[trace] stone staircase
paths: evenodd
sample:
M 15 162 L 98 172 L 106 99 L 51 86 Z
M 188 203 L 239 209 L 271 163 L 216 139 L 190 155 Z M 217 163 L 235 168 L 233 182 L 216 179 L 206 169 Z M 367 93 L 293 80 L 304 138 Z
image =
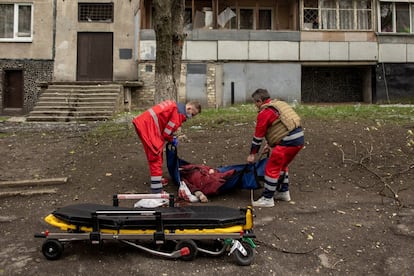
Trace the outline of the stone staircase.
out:
M 26 121 L 37 122 L 67 122 L 90 121 L 100 121 L 109 119 L 118 111 L 123 100 L 123 86 L 119 84 L 50 84 L 43 92 L 40 96 L 34 108 L 28 115 Z

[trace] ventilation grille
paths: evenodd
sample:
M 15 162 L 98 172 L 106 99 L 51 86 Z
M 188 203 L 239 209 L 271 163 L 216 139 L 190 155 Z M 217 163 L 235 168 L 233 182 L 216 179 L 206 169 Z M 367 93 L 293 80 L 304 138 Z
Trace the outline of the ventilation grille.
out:
M 79 3 L 78 10 L 78 20 L 81 22 L 113 22 L 113 3 Z

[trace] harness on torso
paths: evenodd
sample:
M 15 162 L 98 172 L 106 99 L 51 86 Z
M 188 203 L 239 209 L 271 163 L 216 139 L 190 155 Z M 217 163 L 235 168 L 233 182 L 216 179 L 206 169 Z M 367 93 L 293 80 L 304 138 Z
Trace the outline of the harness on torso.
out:
M 268 143 L 272 148 L 277 144 L 294 129 L 301 126 L 301 119 L 291 106 L 287 103 L 283 101 L 275 99 L 268 103 L 264 104 L 260 107 L 260 111 L 266 108 L 274 108 L 279 113 L 279 117 L 272 124 L 268 129 L 265 136 Z

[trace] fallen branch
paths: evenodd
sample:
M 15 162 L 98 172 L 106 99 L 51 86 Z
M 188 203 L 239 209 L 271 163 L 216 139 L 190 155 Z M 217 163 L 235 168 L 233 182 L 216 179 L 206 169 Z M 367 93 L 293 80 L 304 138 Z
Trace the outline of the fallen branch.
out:
M 363 168 L 369 172 L 381 181 L 383 185 L 383 189 L 379 192 L 381 195 L 385 196 L 385 193 L 382 192 L 386 189 L 387 189 L 392 193 L 394 201 L 395 199 L 400 207 L 404 206 L 399 198 L 398 194 L 390 185 L 386 183 L 385 179 L 378 174 L 366 165 L 365 166 L 364 161 L 367 159 L 371 160 L 372 150 L 373 150 L 372 145 L 369 150 L 367 149 L 368 156 L 362 156 L 359 161 L 358 161 L 351 159 L 345 158 L 345 153 L 341 147 L 338 147 L 342 154 L 342 162 L 344 163 L 348 162 L 354 164 L 355 164 Z M 414 167 L 414 165 L 412 165 L 405 171 L 407 171 L 413 167 Z
M 29 196 L 36 195 L 49 194 L 53 194 L 57 193 L 57 189 L 43 189 L 41 190 L 34 190 L 22 191 L 24 190 L 18 191 L 12 191 L 0 192 L 0 198 L 16 196 Z
M 262 245 L 269 248 L 277 250 L 283 253 L 294 254 L 308 254 L 318 249 L 317 247 L 312 249 L 308 251 L 302 252 L 295 252 L 291 251 L 281 248 L 279 248 L 273 245 L 265 243 L 259 240 L 255 240 L 256 243 L 260 245 Z
M 0 188 L 11 187 L 32 186 L 39 186 L 54 185 L 58 185 L 67 183 L 68 179 L 67 177 L 62 177 L 64 178 L 59 178 L 39 179 L 19 180 L 13 181 L 1 181 L 0 184 Z

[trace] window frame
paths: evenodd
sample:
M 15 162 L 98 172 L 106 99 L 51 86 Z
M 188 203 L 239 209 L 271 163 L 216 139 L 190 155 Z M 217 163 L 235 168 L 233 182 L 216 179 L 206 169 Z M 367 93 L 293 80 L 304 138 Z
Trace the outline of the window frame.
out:
M 340 7 L 339 0 L 332 0 L 333 7 L 321 7 L 321 1 L 319 0 L 315 2 L 317 3 L 317 7 L 310 7 L 305 6 L 305 1 L 302 1 L 301 26 L 301 31 L 373 31 L 374 29 L 373 11 L 376 9 L 373 6 L 373 1 L 369 0 L 370 2 L 370 8 L 359 8 L 357 4 L 358 0 L 352 0 L 352 8 L 344 8 Z M 346 29 L 341 27 L 341 12 L 345 12 L 343 11 L 348 11 L 352 12 L 352 28 Z M 323 12 L 330 12 L 335 16 L 334 28 L 323 27 Z M 309 24 L 313 24 L 309 22 L 305 22 L 306 18 L 305 17 L 305 9 L 306 11 L 310 10 L 317 11 L 318 22 L 311 28 Z M 359 16 L 360 12 L 370 13 L 368 18 L 370 26 L 367 29 L 363 28 L 359 28 L 358 24 Z
M 257 26 L 256 26 L 255 30 L 273 30 L 274 25 L 273 20 L 274 12 L 272 7 L 259 7 L 257 11 L 259 18 L 256 18 L 256 16 L 254 16 L 254 21 L 257 22 Z M 260 24 L 260 11 L 270 11 L 270 29 L 261 29 L 259 28 Z
M 79 23 L 114 23 L 115 18 L 114 17 L 114 12 L 115 6 L 114 2 L 103 3 L 101 2 L 92 3 L 86 2 L 79 2 L 77 6 L 78 20 Z M 100 19 L 90 18 L 87 16 L 85 16 L 83 12 L 88 10 L 87 8 L 97 13 L 90 16 L 93 17 L 98 17 L 102 16 L 102 9 L 106 9 L 110 8 L 110 17 L 105 19 Z M 94 6 L 95 10 L 91 9 Z M 107 12 L 108 11 L 105 11 L 105 16 Z M 98 10 L 101 9 L 101 11 Z M 101 12 L 101 14 L 98 13 Z
M 394 34 L 403 35 L 410 35 L 414 34 L 414 0 L 399 1 L 393 0 L 380 0 L 378 3 L 377 11 L 378 17 L 378 32 L 381 34 L 389 34 L 396 35 Z M 410 28 L 409 32 L 398 32 L 397 29 L 397 13 L 396 4 L 407 4 L 408 6 L 408 10 L 409 14 L 408 14 L 410 22 L 409 23 L 409 28 Z M 382 3 L 391 4 L 392 18 L 392 30 L 390 31 L 384 31 L 382 30 L 381 13 L 381 5 Z
M 230 6 L 230 7 L 236 15 L 235 17 L 229 21 L 230 25 L 229 25 L 228 29 L 231 30 L 259 30 L 264 31 L 269 30 L 273 30 L 274 24 L 274 9 L 271 7 L 260 7 L 258 8 L 250 6 L 241 6 L 237 7 L 233 6 Z M 248 29 L 249 28 L 240 28 L 240 17 L 241 19 L 240 11 L 242 10 L 251 10 L 252 12 L 253 21 L 252 24 L 252 28 Z M 258 17 L 261 10 L 270 11 L 270 29 L 258 29 L 259 19 Z M 230 22 L 234 20 L 233 19 L 236 20 L 236 26 L 233 26 Z
M 240 30 L 256 30 L 256 9 L 253 7 L 246 7 L 242 6 L 237 8 L 237 13 L 236 11 L 237 17 L 236 15 L 237 21 L 237 29 Z M 241 28 L 241 18 L 242 18 L 241 14 L 241 10 L 246 11 L 251 11 L 252 17 L 252 27 L 250 28 Z M 245 18 L 244 16 L 243 18 Z
M 6 38 L 0 37 L 0 42 L 32 42 L 33 40 L 33 24 L 34 18 L 33 20 L 34 10 L 34 4 L 32 3 L 0 3 L 0 4 L 9 5 L 13 5 L 14 12 L 13 19 L 13 37 L 11 38 Z M 23 6 L 29 6 L 31 10 L 30 17 L 30 32 L 29 36 L 19 36 L 19 8 Z

